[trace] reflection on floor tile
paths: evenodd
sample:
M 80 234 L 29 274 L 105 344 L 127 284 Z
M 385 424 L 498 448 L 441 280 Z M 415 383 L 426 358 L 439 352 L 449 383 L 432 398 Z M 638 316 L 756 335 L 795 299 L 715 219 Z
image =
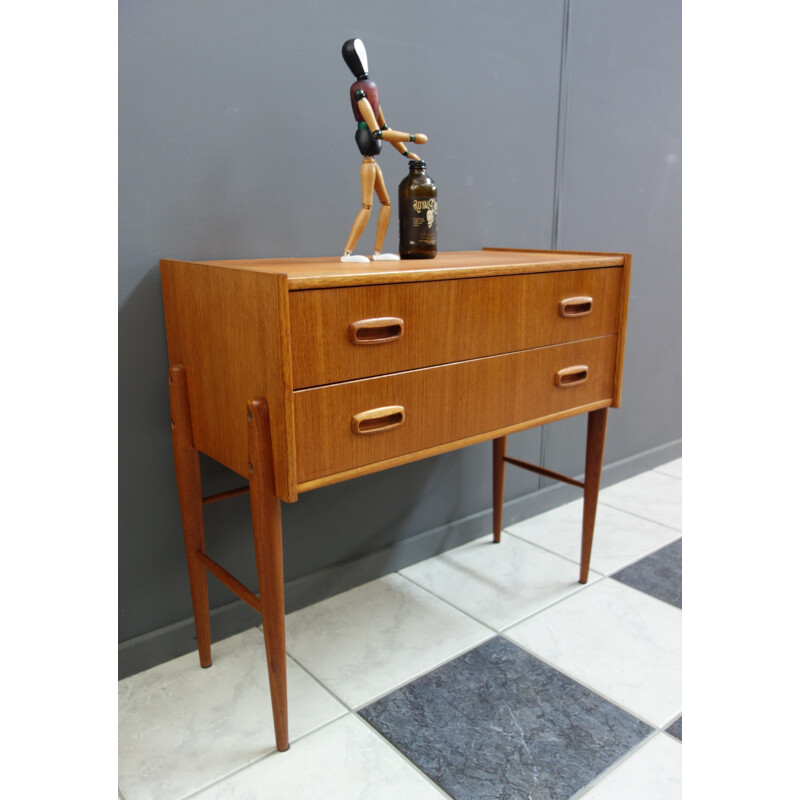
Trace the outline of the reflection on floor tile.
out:
M 682 457 L 654 468 L 654 471 L 666 474 L 678 478 L 682 478 Z
M 680 539 L 612 575 L 614 579 L 678 607 L 682 608 L 682 540 Z
M 490 535 L 402 570 L 401 574 L 463 610 L 498 631 L 579 589 L 577 565 L 512 536 L 507 536 L 499 543 L 493 543 Z M 598 578 L 597 573 L 590 575 L 590 581 Z
M 366 584 L 291 614 L 287 618 L 287 651 L 350 706 L 356 708 L 416 677 L 491 636 L 491 630 L 397 574 L 393 574 Z
M 505 635 L 531 652 L 657 727 L 664 725 L 681 711 L 681 611 L 661 601 L 606 578 L 506 631 Z
M 603 574 L 609 574 L 674 540 L 680 533 L 674 529 L 616 509 L 602 504 L 598 504 L 591 560 L 591 568 Z M 509 533 L 579 563 L 580 558 L 583 500 L 577 500 L 511 526 L 507 529 Z
M 275 745 L 263 637 L 260 631 L 252 629 L 212 645 L 213 666 L 208 669 L 200 668 L 197 653 L 191 653 L 123 680 L 119 682 L 119 786 L 126 800 L 171 800 L 181 798 L 275 750 Z M 290 739 L 296 738 L 344 714 L 346 710 L 294 663 L 288 660 L 288 699 L 290 711 Z
M 197 800 L 263 800 L 268 797 L 277 800 L 377 800 L 442 800 L 442 793 L 392 749 L 365 724 L 353 715 L 349 715 L 291 745 L 288 751 L 269 756 L 197 796 Z
M 682 752 L 681 745 L 669 737 L 658 733 L 620 765 L 603 778 L 585 794 L 581 796 L 581 800 L 681 800 L 681 768 Z
M 682 741 L 682 715 L 667 729 L 667 733 Z
M 652 732 L 647 725 L 500 637 L 495 638 L 360 711 L 363 717 L 457 800 L 534 797 L 549 800 L 570 797 Z
M 649 471 L 601 490 L 599 501 L 604 504 L 680 530 L 682 526 L 681 501 L 682 481 L 671 476 Z

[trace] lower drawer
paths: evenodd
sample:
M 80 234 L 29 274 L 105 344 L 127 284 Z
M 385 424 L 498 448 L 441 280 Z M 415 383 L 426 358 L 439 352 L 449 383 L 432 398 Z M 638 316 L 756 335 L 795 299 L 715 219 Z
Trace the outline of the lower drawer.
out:
M 294 392 L 298 479 L 300 483 L 533 420 L 613 397 L 617 336 L 608 336 L 559 345 L 337 384 Z

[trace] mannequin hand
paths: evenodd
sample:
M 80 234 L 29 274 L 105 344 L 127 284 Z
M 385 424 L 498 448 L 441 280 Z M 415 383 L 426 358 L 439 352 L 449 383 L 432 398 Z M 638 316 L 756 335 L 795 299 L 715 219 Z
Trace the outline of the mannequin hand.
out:
M 414 141 L 416 143 L 423 144 L 427 142 L 428 138 L 425 134 L 420 133 L 416 133 L 411 135 L 410 141 Z

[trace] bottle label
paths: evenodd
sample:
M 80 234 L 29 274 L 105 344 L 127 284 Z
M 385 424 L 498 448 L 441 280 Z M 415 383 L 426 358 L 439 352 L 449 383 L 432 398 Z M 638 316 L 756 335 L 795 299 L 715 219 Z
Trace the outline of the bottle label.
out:
M 409 245 L 422 245 L 436 248 L 437 242 L 438 203 L 436 198 L 419 198 L 404 200 L 405 209 L 402 215 L 406 228 L 407 241 Z

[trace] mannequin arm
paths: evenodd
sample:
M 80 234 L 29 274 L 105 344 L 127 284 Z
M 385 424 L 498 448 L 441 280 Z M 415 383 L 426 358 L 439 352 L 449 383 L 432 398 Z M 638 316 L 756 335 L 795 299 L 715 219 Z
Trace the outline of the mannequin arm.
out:
M 390 142 L 401 154 L 406 157 L 413 160 L 419 160 L 419 156 L 407 149 L 403 143 L 399 142 Z M 380 105 L 378 108 L 378 121 L 382 131 L 389 130 L 388 126 Z
M 366 97 L 362 97 L 358 102 L 358 107 L 374 138 L 380 139 L 392 143 L 406 142 L 413 141 L 421 144 L 427 142 L 427 137 L 423 134 L 412 134 L 391 130 L 381 130 L 372 108 Z

